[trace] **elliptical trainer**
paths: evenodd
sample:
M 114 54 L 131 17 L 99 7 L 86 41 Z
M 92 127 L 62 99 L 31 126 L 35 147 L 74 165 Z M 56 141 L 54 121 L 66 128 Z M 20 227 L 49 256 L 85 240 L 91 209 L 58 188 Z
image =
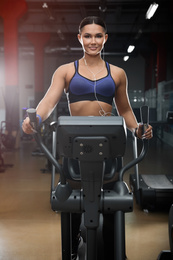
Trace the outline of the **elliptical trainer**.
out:
M 103 213 L 114 214 L 114 241 L 116 241 L 114 248 L 114 259 L 119 260 L 123 260 L 126 258 L 125 247 L 125 213 L 133 211 L 133 196 L 123 179 L 124 173 L 130 168 L 141 161 L 146 155 L 148 147 L 148 140 L 143 139 L 143 148 L 139 157 L 129 163 L 119 171 L 119 176 L 113 190 L 103 190 L 102 188 L 104 177 L 104 171 L 105 159 L 110 158 L 114 160 L 117 158 L 123 158 L 126 145 L 126 129 L 123 117 L 59 117 L 56 129 L 57 135 L 57 147 L 59 152 L 59 156 L 77 159 L 80 165 L 80 175 L 82 186 L 82 190 L 72 190 L 60 165 L 45 146 L 42 141 L 37 128 L 36 111 L 30 108 L 27 112 L 30 117 L 31 122 L 36 131 L 34 135 L 36 140 L 46 155 L 60 174 L 60 182 L 54 187 L 52 187 L 51 200 L 52 210 L 61 212 L 62 244 L 62 260 L 69 260 L 71 256 L 71 229 L 70 214 L 73 212 L 84 213 L 84 225 L 86 228 L 86 260 L 97 260 L 97 229 L 99 225 L 99 216 Z M 112 178 L 116 172 L 113 164 L 109 177 Z

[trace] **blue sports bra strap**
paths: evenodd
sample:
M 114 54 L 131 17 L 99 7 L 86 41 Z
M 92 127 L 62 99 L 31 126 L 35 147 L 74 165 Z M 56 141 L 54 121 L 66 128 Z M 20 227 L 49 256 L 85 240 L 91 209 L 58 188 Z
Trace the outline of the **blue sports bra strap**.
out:
M 110 67 L 108 62 L 106 62 L 106 66 L 108 71 L 108 74 L 110 74 Z
M 78 60 L 75 60 L 74 62 L 75 68 L 76 73 L 78 70 Z

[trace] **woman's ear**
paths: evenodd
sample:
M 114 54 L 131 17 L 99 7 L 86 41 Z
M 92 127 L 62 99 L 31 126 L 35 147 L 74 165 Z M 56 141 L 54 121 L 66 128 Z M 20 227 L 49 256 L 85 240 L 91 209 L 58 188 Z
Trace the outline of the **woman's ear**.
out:
M 81 43 L 81 34 L 78 34 L 77 37 L 80 43 Z
M 105 34 L 105 38 L 104 43 L 106 43 L 108 38 L 108 34 Z

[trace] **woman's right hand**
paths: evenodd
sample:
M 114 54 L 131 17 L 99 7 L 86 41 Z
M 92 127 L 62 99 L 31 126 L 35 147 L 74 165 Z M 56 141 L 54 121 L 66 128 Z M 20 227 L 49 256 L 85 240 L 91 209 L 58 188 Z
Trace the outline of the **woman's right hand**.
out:
M 23 122 L 22 125 L 22 127 L 23 131 L 27 134 L 33 134 L 34 131 L 33 130 L 32 126 L 31 126 L 29 117 L 26 117 Z

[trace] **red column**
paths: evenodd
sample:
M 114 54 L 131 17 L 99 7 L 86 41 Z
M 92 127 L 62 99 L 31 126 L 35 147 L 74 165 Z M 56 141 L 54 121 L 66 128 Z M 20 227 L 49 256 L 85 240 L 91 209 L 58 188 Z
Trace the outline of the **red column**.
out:
M 10 123 L 10 128 L 14 128 L 18 127 L 19 123 L 19 106 L 18 83 L 18 38 L 17 23 L 19 19 L 27 10 L 27 6 L 25 0 L 1 0 L 0 7 L 0 16 L 2 16 L 4 23 L 4 54 L 5 74 L 5 78 L 6 92 L 5 96 L 6 102 L 6 121 Z
M 154 65 L 155 67 L 154 60 L 154 55 L 152 51 L 151 53 L 144 55 L 143 55 L 145 59 L 145 91 L 151 89 L 153 86 L 153 79 Z M 155 78 L 155 73 L 154 75 L 154 80 Z
M 44 48 L 46 44 L 49 41 L 50 37 L 50 33 L 35 32 L 31 32 L 27 34 L 28 38 L 32 43 L 34 45 L 35 51 L 34 59 L 35 63 L 35 105 L 39 104 L 38 103 L 42 98 L 44 94 Z
M 156 63 L 157 67 L 156 86 L 157 87 L 159 82 L 166 80 L 167 66 L 167 47 L 166 49 L 167 41 L 167 35 L 162 33 L 154 33 L 152 36 L 153 41 L 156 43 L 157 47 L 157 59 Z
M 157 80 L 156 84 L 157 82 L 157 86 L 159 82 L 166 80 L 167 66 L 167 53 L 166 44 L 164 43 L 158 43 L 157 60 Z

